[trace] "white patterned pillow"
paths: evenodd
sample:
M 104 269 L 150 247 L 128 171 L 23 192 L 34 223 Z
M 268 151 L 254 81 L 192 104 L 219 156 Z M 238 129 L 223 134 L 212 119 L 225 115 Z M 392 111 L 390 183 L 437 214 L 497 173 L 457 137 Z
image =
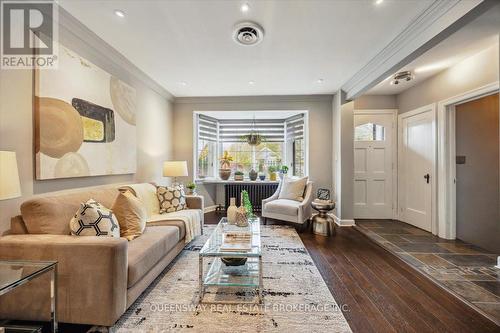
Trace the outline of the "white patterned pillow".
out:
M 120 231 L 118 222 L 111 210 L 103 206 L 92 198 L 85 203 L 82 203 L 79 209 L 71 220 L 70 225 L 71 234 L 79 236 L 91 236 L 120 237 Z
M 184 189 L 182 185 L 176 185 L 174 186 L 166 186 L 168 187 L 161 186 L 157 186 L 157 194 L 160 205 L 160 214 L 173 212 L 182 210 L 186 209 L 186 201 L 185 196 Z

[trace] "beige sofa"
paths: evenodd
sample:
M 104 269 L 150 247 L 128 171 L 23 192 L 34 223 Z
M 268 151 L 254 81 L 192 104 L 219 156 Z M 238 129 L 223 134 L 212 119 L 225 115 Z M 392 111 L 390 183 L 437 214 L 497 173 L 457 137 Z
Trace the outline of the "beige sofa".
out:
M 83 236 L 70 236 L 69 221 L 79 207 L 80 203 L 92 198 L 100 202 L 107 207 L 111 207 L 118 193 L 118 188 L 83 191 L 67 194 L 37 198 L 24 202 L 21 207 L 21 216 L 13 217 L 10 234 L 0 238 L 0 259 L 17 260 L 58 260 L 58 291 L 57 295 L 58 309 L 57 313 L 59 322 L 111 326 L 176 256 L 185 246 L 184 238 L 186 231 L 183 220 L 160 220 L 159 215 L 159 205 L 155 195 L 155 186 L 147 184 L 142 186 L 142 196 L 147 195 L 152 199 L 145 203 L 150 217 L 155 222 L 148 222 L 144 234 L 130 242 L 123 238 Z M 0 318 L 28 320 L 49 320 L 49 276 L 33 281 L 1 297 L 0 306 Z M 196 210 L 200 217 L 200 223 L 203 223 L 203 197 L 187 196 L 187 205 L 190 211 Z

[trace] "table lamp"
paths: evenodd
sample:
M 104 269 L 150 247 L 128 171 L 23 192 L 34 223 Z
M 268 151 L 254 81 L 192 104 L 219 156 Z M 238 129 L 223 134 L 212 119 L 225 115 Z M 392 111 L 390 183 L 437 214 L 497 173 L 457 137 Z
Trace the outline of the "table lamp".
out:
M 187 161 L 165 161 L 163 165 L 163 176 L 166 177 L 173 177 L 174 181 L 172 185 L 178 185 L 176 177 L 183 177 L 188 176 Z
M 16 156 L 16 152 L 6 151 L 0 151 L 0 200 L 5 200 L 20 197 L 21 193 L 19 177 Z

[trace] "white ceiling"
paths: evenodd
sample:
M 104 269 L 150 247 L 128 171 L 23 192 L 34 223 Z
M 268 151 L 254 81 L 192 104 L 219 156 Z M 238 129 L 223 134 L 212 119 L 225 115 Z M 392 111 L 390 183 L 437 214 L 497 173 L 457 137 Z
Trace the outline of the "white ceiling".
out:
M 387 95 L 398 94 L 422 82 L 444 70 L 453 66 L 467 58 L 491 47 L 498 45 L 499 40 L 500 5 L 491 9 L 474 20 L 422 55 L 398 71 L 411 71 L 416 76 L 411 82 L 402 82 L 397 85 L 392 85 L 390 77 L 381 82 L 365 94 L 370 95 Z
M 273 0 L 263 1 L 249 0 L 250 10 L 245 14 L 239 10 L 244 1 L 208 0 L 135 1 L 125 0 L 59 0 L 60 5 L 124 55 L 137 66 L 175 96 L 283 95 L 331 93 L 336 90 L 390 42 L 417 16 L 431 4 L 433 0 L 386 0 L 377 6 L 374 0 L 301 0 L 287 1 Z M 262 25 L 265 31 L 265 37 L 262 43 L 248 47 L 237 45 L 232 39 L 233 25 L 243 20 L 252 20 Z M 113 13 L 117 9 L 124 11 L 126 15 L 122 20 Z M 321 78 L 325 80 L 321 84 L 316 81 Z

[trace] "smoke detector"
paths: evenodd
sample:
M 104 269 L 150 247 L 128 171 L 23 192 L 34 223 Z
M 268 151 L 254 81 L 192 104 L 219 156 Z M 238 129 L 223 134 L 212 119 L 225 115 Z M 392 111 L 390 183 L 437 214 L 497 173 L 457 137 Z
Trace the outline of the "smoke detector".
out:
M 414 77 L 414 75 L 409 71 L 404 71 L 396 73 L 393 77 L 393 79 L 390 83 L 396 85 L 400 83 L 400 81 L 411 81 Z
M 264 35 L 264 31 L 262 27 L 258 24 L 253 22 L 243 22 L 237 24 L 234 29 L 233 34 L 233 39 L 239 44 L 246 46 L 255 45 L 259 43 L 263 40 Z

